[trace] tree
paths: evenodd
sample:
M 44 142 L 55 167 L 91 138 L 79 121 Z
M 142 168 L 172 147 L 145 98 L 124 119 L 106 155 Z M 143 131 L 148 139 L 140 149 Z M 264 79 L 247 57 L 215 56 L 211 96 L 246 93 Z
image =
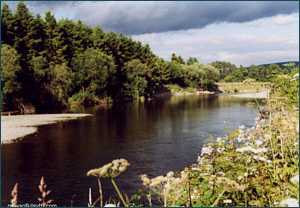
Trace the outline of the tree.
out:
M 196 57 L 189 57 L 189 59 L 187 61 L 187 65 L 191 65 L 195 63 L 199 63 Z
M 177 63 L 177 58 L 175 53 L 172 53 L 171 57 L 171 61 L 174 62 L 176 61 Z
M 75 74 L 75 91 L 80 91 L 81 89 L 82 95 L 82 102 L 84 102 L 88 97 L 94 99 L 104 98 L 110 95 L 109 90 L 115 83 L 115 79 L 116 67 L 112 57 L 105 54 L 98 49 L 89 48 L 82 54 L 77 55 L 72 61 L 72 68 Z
M 185 64 L 185 62 L 183 58 L 179 55 L 177 59 L 178 63 L 181 64 Z
M 16 99 L 17 99 L 19 95 L 18 94 L 21 87 L 21 86 L 17 79 L 17 73 L 21 70 L 20 63 L 20 56 L 15 49 L 10 46 L 6 44 L 2 44 L 4 45 L 1 45 L 1 103 L 2 109 L 8 107 L 8 108 L 13 107 L 15 107 L 16 103 Z
M 147 67 L 145 64 L 141 63 L 141 61 L 137 59 L 127 62 L 126 73 L 127 79 L 127 83 L 125 83 L 125 87 L 126 87 L 128 93 L 132 95 L 132 94 L 136 97 L 138 97 L 144 95 L 147 87 L 147 83 L 148 83 L 146 79 L 147 71 Z
M 14 28 L 15 20 L 10 9 L 9 8 L 8 4 L 7 4 L 4 2 L 1 9 L 1 43 L 3 44 L 7 44 L 11 46 L 15 45 L 14 44 L 14 40 L 15 34 Z
M 179 84 L 180 86 L 184 86 L 184 80 L 183 82 L 184 76 L 183 78 L 183 73 L 182 66 L 184 65 L 181 65 L 177 62 L 170 62 L 169 66 L 170 70 L 170 82 L 174 84 Z

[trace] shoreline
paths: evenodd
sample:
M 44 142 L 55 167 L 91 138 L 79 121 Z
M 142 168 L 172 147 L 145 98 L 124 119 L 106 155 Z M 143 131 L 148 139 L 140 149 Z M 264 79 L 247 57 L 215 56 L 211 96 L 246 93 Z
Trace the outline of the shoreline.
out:
M 54 124 L 60 121 L 64 121 L 73 120 L 89 116 L 92 116 L 92 114 L 40 114 L 36 115 L 17 115 L 5 116 L 1 116 L 1 145 L 4 144 L 8 144 L 13 142 L 18 139 L 20 139 L 28 135 L 36 133 L 38 130 L 38 126 L 52 124 Z
M 241 98 L 261 98 L 263 99 L 268 97 L 269 92 L 268 90 L 266 91 L 262 91 L 249 93 L 243 92 L 243 94 L 233 95 L 229 95 L 231 96 Z

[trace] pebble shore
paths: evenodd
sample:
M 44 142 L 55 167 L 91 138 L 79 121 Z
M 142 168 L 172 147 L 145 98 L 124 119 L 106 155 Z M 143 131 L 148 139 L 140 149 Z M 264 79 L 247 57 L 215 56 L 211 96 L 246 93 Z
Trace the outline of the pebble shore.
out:
M 14 141 L 15 140 L 34 133 L 38 131 L 38 126 L 57 123 L 59 121 L 63 121 L 72 120 L 88 116 L 93 116 L 90 114 L 41 114 L 37 115 L 19 115 L 5 116 L 1 116 L 1 144 L 10 143 Z
M 267 98 L 268 96 L 268 91 L 262 91 L 264 92 L 250 93 L 244 94 L 232 95 L 230 95 L 234 97 L 245 98 Z

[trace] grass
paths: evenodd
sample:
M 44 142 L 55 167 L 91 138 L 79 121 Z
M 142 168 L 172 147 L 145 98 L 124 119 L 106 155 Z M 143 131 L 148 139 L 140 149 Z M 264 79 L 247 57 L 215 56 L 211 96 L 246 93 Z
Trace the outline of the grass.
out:
M 259 91 L 268 89 L 271 87 L 271 83 L 269 82 L 251 82 L 249 83 L 238 82 L 234 83 L 216 83 L 219 89 L 224 92 L 238 92 L 246 90 L 253 91 Z

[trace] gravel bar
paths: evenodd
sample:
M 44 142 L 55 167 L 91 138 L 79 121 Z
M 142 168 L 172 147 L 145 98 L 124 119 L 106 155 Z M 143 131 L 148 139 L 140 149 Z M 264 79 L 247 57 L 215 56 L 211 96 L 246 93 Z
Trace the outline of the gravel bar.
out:
M 264 92 L 250 93 L 245 94 L 231 95 L 232 96 L 242 98 L 267 98 L 268 96 L 268 91 L 262 91 Z
M 1 144 L 14 142 L 13 141 L 15 140 L 34 133 L 38 131 L 38 126 L 57 123 L 59 121 L 63 121 L 72 120 L 88 116 L 92 116 L 92 114 L 39 114 L 37 115 L 19 115 L 5 116 L 1 116 Z

